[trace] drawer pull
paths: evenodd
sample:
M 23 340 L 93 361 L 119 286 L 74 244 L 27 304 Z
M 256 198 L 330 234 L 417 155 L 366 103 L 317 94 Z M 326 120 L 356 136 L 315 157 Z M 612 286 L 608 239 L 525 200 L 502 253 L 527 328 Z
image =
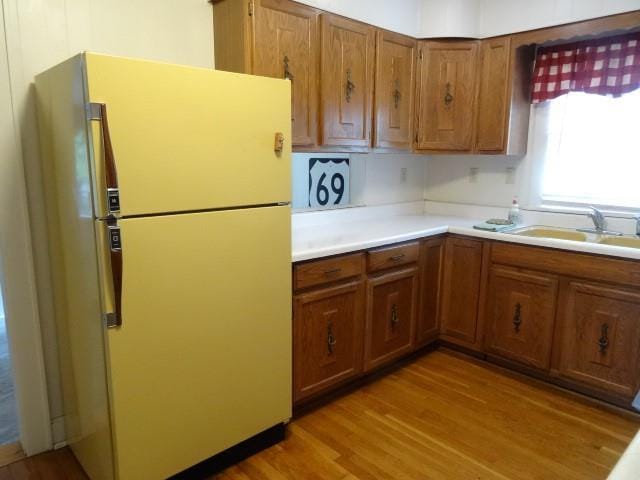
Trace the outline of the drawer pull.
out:
M 390 261 L 395 262 L 402 260 L 404 257 L 405 259 L 405 254 L 400 254 L 389 257 L 389 259 Z
M 333 354 L 333 350 L 337 342 L 333 333 L 332 323 L 329 323 L 327 329 L 327 347 L 329 355 Z
M 392 330 L 395 330 L 397 326 L 400 321 L 397 310 L 397 305 L 393 303 L 391 310 L 391 319 L 390 319 Z
M 521 315 L 521 304 L 518 302 L 515 307 L 514 317 L 513 318 L 513 322 L 514 328 L 516 333 L 519 333 L 522 322 Z
M 601 326 L 601 336 L 598 342 L 599 347 L 600 351 L 601 354 L 605 354 L 607 349 L 609 345 L 608 331 L 609 327 L 606 323 Z
M 329 276 L 338 274 L 340 273 L 342 269 L 340 268 L 333 268 L 335 269 L 326 270 L 323 272 L 325 276 Z

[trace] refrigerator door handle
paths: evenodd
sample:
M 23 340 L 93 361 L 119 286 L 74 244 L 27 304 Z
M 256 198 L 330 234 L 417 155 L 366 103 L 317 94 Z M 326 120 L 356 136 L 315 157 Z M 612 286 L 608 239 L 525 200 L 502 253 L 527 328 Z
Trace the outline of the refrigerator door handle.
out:
M 111 218 L 107 220 L 108 237 L 109 241 L 112 284 L 113 288 L 114 302 L 114 312 L 105 314 L 105 322 L 107 328 L 116 328 L 122 326 L 122 282 L 123 268 L 121 232 L 119 227 L 115 218 Z
M 118 214 L 120 210 L 119 188 L 113 147 L 110 135 L 107 113 L 107 107 L 105 103 L 89 103 L 89 120 L 101 121 L 101 130 L 104 153 L 104 166 L 106 190 L 107 208 L 107 215 L 113 215 Z

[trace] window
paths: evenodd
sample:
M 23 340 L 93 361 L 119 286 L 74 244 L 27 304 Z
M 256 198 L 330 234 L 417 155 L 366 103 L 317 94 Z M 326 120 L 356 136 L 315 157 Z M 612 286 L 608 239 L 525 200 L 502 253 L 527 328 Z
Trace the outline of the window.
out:
M 546 106 L 534 108 L 548 108 L 547 127 L 547 142 L 540 188 L 541 201 L 548 204 L 589 204 L 625 208 L 640 208 L 640 128 L 638 122 L 640 115 L 640 89 L 616 98 L 579 92 L 572 92 L 549 101 Z

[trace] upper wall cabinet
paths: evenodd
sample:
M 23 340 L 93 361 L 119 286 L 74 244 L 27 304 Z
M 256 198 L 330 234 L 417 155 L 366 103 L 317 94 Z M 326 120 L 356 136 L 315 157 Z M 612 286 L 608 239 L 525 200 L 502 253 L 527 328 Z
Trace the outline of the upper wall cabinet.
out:
M 476 89 L 476 82 L 478 42 L 455 41 L 439 42 L 426 41 L 421 46 L 420 74 L 418 88 L 418 120 L 416 140 L 416 148 L 420 150 L 441 151 L 468 151 L 472 150 Z
M 530 107 L 529 89 L 533 58 L 533 48 L 529 47 L 512 48 L 511 36 L 483 40 L 481 44 L 481 58 L 478 85 L 478 104 L 475 148 L 476 152 L 486 154 L 496 153 L 501 154 L 526 154 Z
M 508 114 L 509 70 L 510 52 L 510 37 L 504 37 L 496 39 L 490 39 L 482 42 L 481 49 L 481 64 L 479 78 L 479 87 L 477 117 L 476 144 L 476 151 L 483 152 L 502 151 L 505 147 L 505 143 Z
M 530 107 L 529 98 L 529 88 L 533 57 L 531 47 L 512 48 L 510 36 L 471 42 L 452 41 L 420 42 L 420 49 L 417 118 L 415 149 L 424 152 L 502 154 L 523 155 L 526 151 Z
M 217 69 L 288 79 L 292 82 L 292 142 L 294 146 L 315 146 L 317 141 L 318 99 L 319 11 L 287 0 L 254 0 L 252 4 L 242 0 L 219 0 L 214 3 L 215 64 Z
M 329 14 L 323 14 L 321 18 L 322 32 L 321 59 L 321 145 L 326 146 L 369 147 L 371 143 L 371 126 L 374 74 L 375 29 L 368 25 Z
M 375 87 L 374 129 L 374 147 L 407 150 L 411 149 L 413 132 L 414 102 L 414 90 L 416 70 L 416 41 L 409 37 L 386 31 L 378 30 L 376 38 L 376 64 Z

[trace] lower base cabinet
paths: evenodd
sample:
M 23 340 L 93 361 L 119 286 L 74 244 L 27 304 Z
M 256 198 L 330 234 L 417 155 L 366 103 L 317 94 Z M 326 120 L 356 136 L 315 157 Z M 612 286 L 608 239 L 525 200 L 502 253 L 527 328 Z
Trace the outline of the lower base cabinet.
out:
M 369 371 L 408 353 L 414 348 L 414 338 L 415 318 L 418 288 L 418 270 L 416 266 L 412 268 L 394 271 L 367 279 L 367 300 L 365 338 L 365 371 Z
M 362 344 L 364 320 L 363 310 L 364 290 L 364 282 L 359 280 L 306 293 L 296 295 L 294 299 L 293 348 L 294 361 L 293 398 L 296 402 L 354 377 L 362 372 Z
M 443 268 L 445 241 L 443 237 L 426 240 L 422 242 L 420 254 L 420 275 L 419 302 L 416 323 L 416 346 L 423 346 L 437 339 L 439 335 L 440 325 L 439 319 L 441 304 L 440 300 L 442 272 Z
M 293 402 L 298 405 L 399 359 L 435 340 L 533 376 L 572 389 L 629 409 L 640 388 L 640 261 L 624 260 L 602 256 L 448 235 L 383 247 L 372 250 L 301 263 L 294 266 L 293 371 Z
M 490 272 L 486 314 L 485 351 L 504 357 L 541 370 L 548 370 L 550 365 L 558 283 L 557 277 L 534 272 L 530 272 L 508 267 L 493 266 Z
M 633 399 L 640 387 L 640 293 L 611 286 L 577 282 L 570 282 L 565 290 L 562 309 L 559 319 L 559 338 L 557 343 L 558 359 L 554 373 L 569 380 L 610 393 L 625 399 Z
M 483 253 L 484 241 L 452 236 L 446 239 L 442 296 L 442 309 L 440 321 L 440 328 L 441 338 L 458 345 L 476 350 L 481 350 L 481 333 L 478 328 L 479 304 L 481 290 Z

